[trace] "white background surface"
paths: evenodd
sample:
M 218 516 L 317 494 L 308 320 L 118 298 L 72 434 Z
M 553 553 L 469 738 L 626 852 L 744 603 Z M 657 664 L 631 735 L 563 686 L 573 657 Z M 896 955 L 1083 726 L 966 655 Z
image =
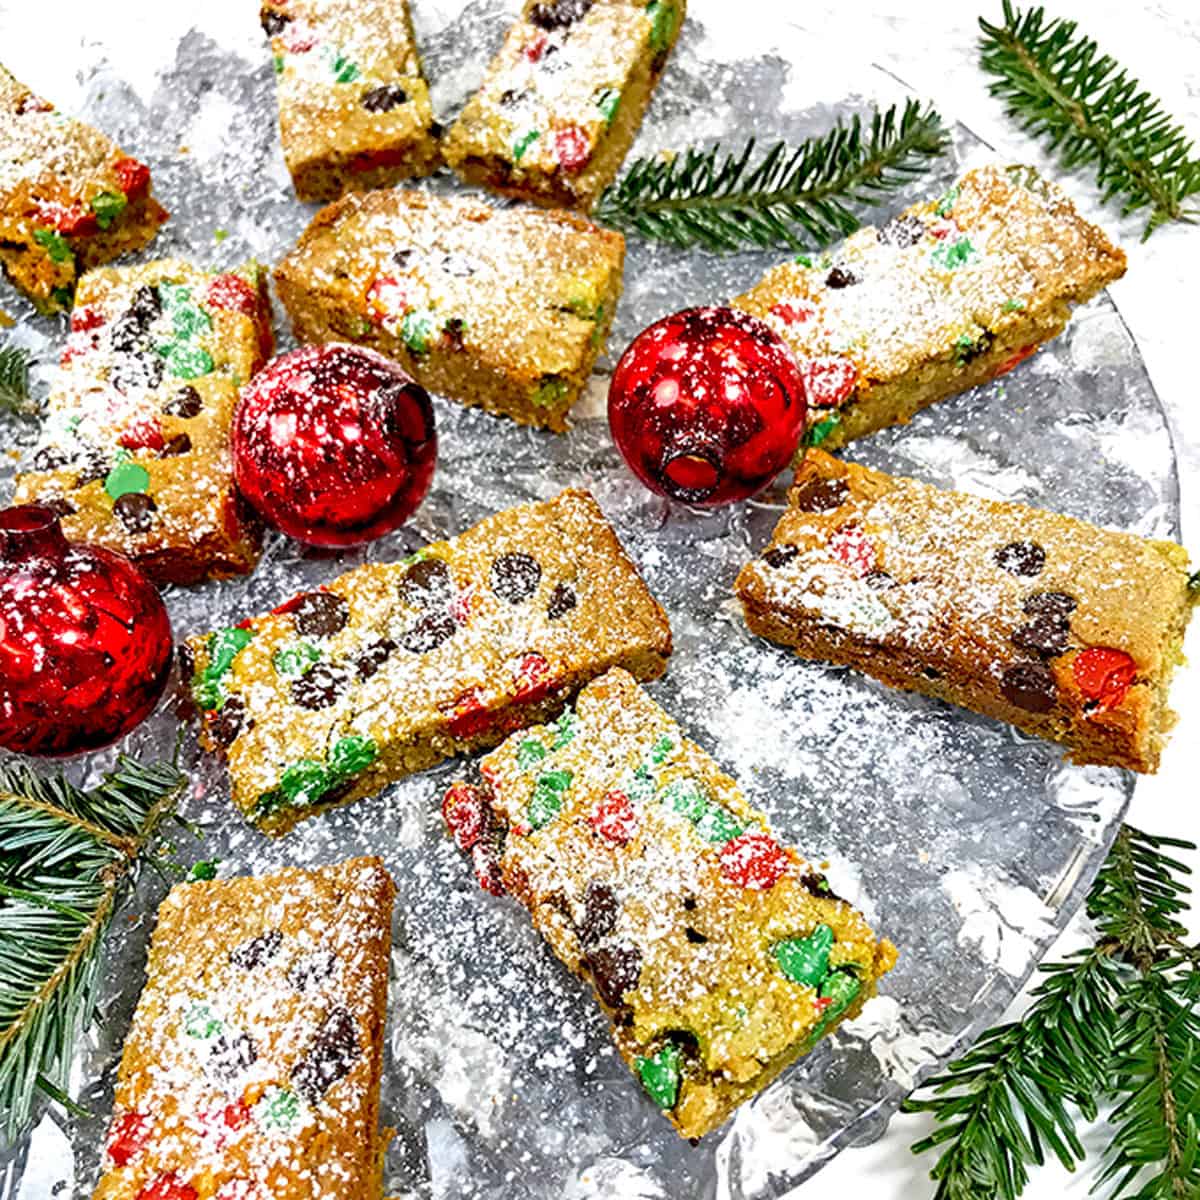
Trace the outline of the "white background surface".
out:
M 706 22 L 726 24 L 745 52 L 777 50 L 804 72 L 807 55 L 824 73 L 844 59 L 848 92 L 866 61 L 890 68 L 949 117 L 961 120 L 1008 158 L 1034 162 L 1062 181 L 1083 209 L 1117 235 L 1129 254 L 1129 273 L 1111 291 L 1134 334 L 1173 426 L 1183 490 L 1183 538 L 1200 566 L 1200 317 L 1200 226 L 1167 226 L 1142 245 L 1140 218 L 1117 219 L 1112 210 L 1099 210 L 1097 193 L 1083 176 L 1064 180 L 1030 140 L 1020 133 L 986 92 L 986 79 L 977 67 L 977 14 L 999 21 L 999 3 L 963 4 L 840 2 L 777 0 L 691 0 L 695 15 Z M 104 5 L 90 0 L 56 0 L 52 6 L 0 0 L 0 56 L 27 82 L 69 109 L 80 93 L 76 75 L 98 42 L 122 74 L 138 75 L 137 30 L 139 13 L 155 7 L 157 24 L 164 16 L 182 32 L 192 24 L 190 0 L 119 0 Z M 1120 58 L 1200 142 L 1200 5 L 1194 0 L 1170 0 L 1145 6 L 1081 0 L 1050 0 L 1050 12 L 1078 19 L 1106 50 Z M 1189 644 L 1194 663 L 1177 681 L 1172 698 L 1182 717 L 1160 774 L 1138 785 L 1129 820 L 1148 831 L 1200 839 L 1200 621 L 1196 621 Z M 793 1195 L 795 1200 L 871 1195 L 874 1200 L 921 1200 L 935 1191 L 925 1175 L 931 1160 L 913 1160 L 906 1147 L 929 1129 L 925 1120 L 897 1117 L 887 1137 L 870 1148 L 848 1151 Z M 1025 1195 L 1031 1200 L 1086 1196 L 1096 1176 L 1090 1168 L 1071 1176 L 1055 1164 L 1039 1171 Z M 770 48 L 755 40 L 754 9 L 780 3 L 802 28 L 791 45 Z M 205 0 L 206 13 L 223 7 L 242 25 L 255 0 Z M 1108 1141 L 1101 1126 L 1087 1140 L 1097 1153 Z M 1058 956 L 1082 937 L 1076 927 L 1053 953 Z

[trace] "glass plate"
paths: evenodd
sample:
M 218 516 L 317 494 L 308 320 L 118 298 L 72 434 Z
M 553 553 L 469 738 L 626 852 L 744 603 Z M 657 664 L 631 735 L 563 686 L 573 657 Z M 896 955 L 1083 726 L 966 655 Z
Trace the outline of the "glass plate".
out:
M 183 834 L 169 850 L 183 863 L 216 855 L 225 875 L 381 853 L 399 882 L 383 1120 L 398 1131 L 386 1159 L 387 1193 L 461 1200 L 780 1196 L 847 1145 L 876 1138 L 912 1084 L 993 1022 L 1078 905 L 1128 801 L 1133 778 L 1119 771 L 1066 766 L 1057 748 L 939 702 L 893 692 L 846 670 L 804 663 L 747 635 L 730 591 L 738 567 L 764 543 L 781 507 L 783 486 L 749 504 L 709 515 L 666 504 L 644 491 L 620 464 L 603 419 L 606 359 L 564 438 L 437 401 L 442 454 L 434 490 L 408 529 L 360 553 L 317 557 L 274 539 L 253 578 L 168 594 L 178 635 L 233 622 L 369 558 L 391 559 L 501 508 L 582 483 L 593 490 L 672 618 L 678 649 L 653 695 L 734 774 L 788 840 L 828 867 L 831 883 L 901 947 L 900 963 L 867 1009 L 696 1148 L 677 1138 L 612 1050 L 600 1010 L 536 937 L 516 902 L 484 896 L 439 826 L 439 796 L 460 765 L 449 763 L 271 842 L 233 814 L 219 770 L 197 764 L 184 813 L 208 831 L 202 845 Z M 1131 336 L 1105 296 L 1081 310 L 1066 334 L 1010 375 L 849 448 L 848 456 L 872 465 L 1161 537 L 1177 533 L 1177 479 L 1168 428 Z M 152 164 L 159 193 L 174 215 L 152 250 L 225 267 L 250 256 L 277 262 L 312 214 L 293 199 L 277 140 L 271 62 L 245 3 L 201 11 L 181 38 L 168 4 L 137 25 L 137 65 L 121 75 L 103 61 L 122 47 L 89 48 L 87 112 Z M 803 137 L 850 113 L 905 96 L 903 87 L 881 70 L 810 51 L 813 39 L 765 6 L 742 28 L 719 0 L 696 1 L 634 152 L 717 139 Z M 123 1036 L 141 985 L 145 942 L 166 883 L 148 870 L 112 933 L 99 1019 L 79 1043 L 73 1090 L 91 1117 L 46 1108 L 31 1135 L 0 1158 L 0 1194 L 10 1200 L 91 1195 Z M 738 294 L 781 255 L 684 253 L 631 241 L 612 350 L 665 312 Z M 416 0 L 417 29 L 440 113 L 451 115 L 474 87 L 516 4 Z M 888 210 L 941 187 L 988 148 L 958 127 L 951 155 Z M 64 325 L 35 317 L 7 288 L 3 303 L 21 314 L 15 337 L 52 363 Z M 169 755 L 177 729 L 166 707 L 126 742 L 133 753 Z M 2 429 L 8 444 L 29 445 L 31 426 L 8 418 Z M 94 779 L 112 753 L 70 764 L 75 775 Z M 190 732 L 184 759 L 197 760 Z

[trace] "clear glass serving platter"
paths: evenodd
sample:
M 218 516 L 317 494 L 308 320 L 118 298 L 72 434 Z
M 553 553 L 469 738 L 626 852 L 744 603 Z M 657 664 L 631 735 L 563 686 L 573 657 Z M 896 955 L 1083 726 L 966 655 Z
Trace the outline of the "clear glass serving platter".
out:
M 396 1132 L 386 1163 L 386 1193 L 432 1200 L 582 1200 L 586 1197 L 761 1199 L 782 1196 L 845 1146 L 879 1137 L 904 1093 L 996 1018 L 1079 903 L 1127 803 L 1133 779 L 1120 771 L 1067 767 L 1056 748 L 940 703 L 892 692 L 846 671 L 800 662 L 746 634 L 730 592 L 737 569 L 765 541 L 782 504 L 783 486 L 751 503 L 705 515 L 651 497 L 622 467 L 602 415 L 610 359 L 602 363 L 568 436 L 558 438 L 437 400 L 441 456 L 433 491 L 408 528 L 360 553 L 318 557 L 274 539 L 253 578 L 168 594 L 178 635 L 233 622 L 369 558 L 392 559 L 500 508 L 583 483 L 593 490 L 672 618 L 677 646 L 667 677 L 650 690 L 741 782 L 786 837 L 828 868 L 832 883 L 901 947 L 900 964 L 865 1011 L 696 1148 L 679 1140 L 611 1049 L 601 1012 L 537 939 L 515 902 L 485 896 L 440 828 L 439 801 L 455 763 L 406 781 L 376 798 L 310 821 L 282 840 L 266 840 L 232 813 L 220 772 L 198 760 L 190 731 L 181 752 L 193 775 L 183 814 L 206 831 L 202 843 L 182 832 L 163 853 L 183 864 L 216 856 L 225 875 L 380 853 L 399 883 L 383 1118 Z M 1130 334 L 1110 301 L 1102 297 L 1079 313 L 1068 333 L 1003 380 L 937 406 L 906 426 L 853 445 L 849 457 L 942 484 L 1033 503 L 1149 535 L 1177 534 L 1177 476 L 1167 425 Z M 276 137 L 272 70 L 251 3 L 188 6 L 185 34 L 173 5 L 145 6 L 136 23 L 110 22 L 111 43 L 79 49 L 89 114 L 152 164 L 159 193 L 174 215 L 152 250 L 225 267 L 250 256 L 276 262 L 312 215 L 293 199 Z M 717 0 L 696 1 L 634 153 L 706 141 L 805 136 L 848 114 L 904 96 L 903 87 L 866 63 L 821 76 L 812 34 L 763 5 L 749 24 Z M 0 1194 L 8 1200 L 84 1199 L 94 1184 L 122 1039 L 141 986 L 145 944 L 168 879 L 148 870 L 111 934 L 98 1019 L 79 1043 L 73 1089 L 87 1117 L 46 1107 L 28 1138 L 0 1153 Z M 630 241 L 624 295 L 610 346 L 615 354 L 650 320 L 690 304 L 723 300 L 749 286 L 779 254 L 689 254 Z M 415 0 L 416 22 L 439 112 L 448 119 L 474 87 L 516 3 Z M 13 335 L 50 368 L 64 335 L 63 324 L 35 317 L 7 286 L 1 303 L 20 317 Z M 991 155 L 967 130 L 956 128 L 953 150 L 911 195 L 938 191 L 964 164 Z M 171 755 L 178 730 L 167 703 L 123 748 L 146 756 Z M 32 424 L 5 417 L 0 434 L 13 451 L 32 442 Z M 111 67 L 124 36 L 137 40 L 136 71 Z M 113 751 L 67 766 L 90 780 L 113 760 Z M 8 495 L 11 454 L 0 468 L 0 495 Z

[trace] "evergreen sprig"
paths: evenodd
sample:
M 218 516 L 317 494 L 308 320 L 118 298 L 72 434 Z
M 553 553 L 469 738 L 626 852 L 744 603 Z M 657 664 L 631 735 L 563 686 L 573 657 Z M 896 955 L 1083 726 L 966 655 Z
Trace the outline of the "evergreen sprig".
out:
M 865 124 L 860 115 L 837 123 L 829 132 L 794 145 L 779 140 L 755 160 L 756 141 L 750 138 L 740 150 L 724 152 L 720 146 L 636 159 L 622 176 L 601 194 L 594 216 L 614 228 L 682 248 L 698 246 L 715 252 L 772 247 L 799 250 L 809 241 L 824 244 L 859 228 L 863 207 L 922 173 L 947 146 L 948 134 L 938 113 L 910 99 L 901 112 L 894 106 L 874 113 Z
M 0 409 L 7 409 L 20 415 L 28 414 L 32 407 L 30 392 L 30 369 L 32 358 L 27 349 L 11 344 L 0 345 Z
M 981 19 L 981 63 L 996 79 L 989 90 L 1005 102 L 1007 112 L 1028 131 L 1046 139 L 1065 169 L 1094 168 L 1105 202 L 1119 197 L 1122 215 L 1149 209 L 1143 240 L 1166 221 L 1200 221 L 1200 205 L 1188 202 L 1200 194 L 1200 160 L 1192 156 L 1192 141 L 1139 82 L 1068 20 L 1048 20 L 1041 6 L 1023 12 L 1005 0 L 1001 25 Z
M 905 1111 L 933 1113 L 939 1128 L 912 1148 L 918 1153 L 943 1148 L 931 1172 L 939 1200 L 1016 1200 L 1028 1182 L 1030 1168 L 1043 1163 L 1049 1150 L 1070 1170 L 1086 1157 L 1076 1129 L 1074 1109 L 1090 1122 L 1097 1119 L 1101 1101 L 1115 1106 L 1108 1119 L 1115 1130 L 1100 1176 L 1114 1200 L 1179 1200 L 1200 1195 L 1200 1011 L 1200 948 L 1185 944 L 1186 930 L 1177 917 L 1186 909 L 1188 868 L 1167 852 L 1172 849 L 1196 849 L 1190 843 L 1150 836 L 1125 825 L 1089 894 L 1087 908 L 1097 930 L 1097 942 L 1060 963 L 1043 965 L 1044 978 L 1022 1020 L 992 1029 L 964 1056 L 922 1086 L 927 1095 L 905 1101 Z
M 122 756 L 115 770 L 91 791 L 77 788 L 61 776 L 42 778 L 24 766 L 0 765 L 0 1133 L 10 1141 L 29 1120 L 38 1092 L 63 1100 L 74 1040 L 91 1016 L 102 956 L 102 943 L 112 915 L 134 876 L 138 855 L 177 800 L 184 778 L 172 765 L 143 763 Z

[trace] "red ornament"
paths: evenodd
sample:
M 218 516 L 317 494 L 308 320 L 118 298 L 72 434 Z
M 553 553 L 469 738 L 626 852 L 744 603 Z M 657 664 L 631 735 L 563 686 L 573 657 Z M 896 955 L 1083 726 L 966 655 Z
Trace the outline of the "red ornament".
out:
M 1137 672 L 1136 663 L 1130 655 L 1123 651 L 1107 647 L 1092 647 L 1082 651 L 1072 661 L 1072 672 L 1075 682 L 1086 699 L 1097 704 L 1104 710 L 1121 704 L 1135 680 Z
M 693 308 L 670 316 L 645 329 L 627 348 L 614 373 L 608 400 L 609 422 L 615 442 L 633 471 L 653 492 L 693 504 L 715 506 L 749 498 L 767 485 L 789 464 L 798 447 L 806 416 L 805 394 L 798 366 L 786 344 L 764 322 L 749 314 L 726 308 Z
M 759 890 L 769 890 L 788 870 L 790 859 L 787 853 L 768 835 L 760 833 L 745 833 L 727 842 L 720 851 L 720 865 L 723 876 L 729 881 L 741 887 Z
M 55 513 L 39 506 L 20 506 L 0 511 L 0 745 L 25 754 L 60 755 L 98 748 L 124 736 L 153 710 L 167 681 L 174 653 L 167 610 L 154 586 L 124 556 L 99 548 L 68 545 Z
M 426 495 L 433 477 L 437 446 L 433 410 L 427 393 L 396 365 L 372 350 L 341 344 L 303 347 L 273 360 L 242 392 L 233 420 L 232 437 L 235 479 L 242 494 L 269 524 L 300 541 L 316 546 L 341 547 L 360 544 L 394 530 L 410 517 Z

